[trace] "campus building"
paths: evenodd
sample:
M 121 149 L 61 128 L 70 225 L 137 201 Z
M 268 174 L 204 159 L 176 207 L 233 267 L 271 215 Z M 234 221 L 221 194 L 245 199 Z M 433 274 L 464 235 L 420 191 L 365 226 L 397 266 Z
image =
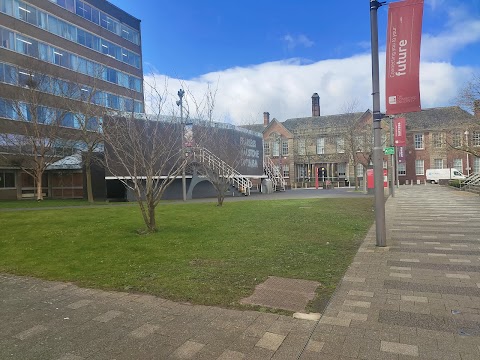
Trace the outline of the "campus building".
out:
M 105 0 L 0 0 L 0 133 L 4 135 L 0 151 L 4 154 L 0 158 L 0 199 L 20 199 L 34 196 L 35 180 L 19 166 L 18 156 L 8 156 L 10 150 L 20 151 L 18 146 L 9 147 L 8 140 L 28 130 L 21 122 L 37 122 L 41 124 L 51 124 L 58 121 L 62 131 L 56 132 L 55 144 L 48 152 L 50 163 L 55 160 L 54 164 L 46 169 L 42 186 L 46 197 L 84 198 L 84 183 L 81 162 L 70 156 L 83 150 L 82 144 L 77 141 L 71 141 L 80 126 L 78 113 L 86 107 L 81 104 L 87 102 L 97 109 L 95 116 L 89 115 L 88 123 L 93 131 L 99 128 L 101 113 L 109 110 L 142 113 L 144 108 L 141 33 L 139 20 Z M 31 146 L 27 150 L 33 156 Z M 47 135 L 39 135 L 43 140 Z M 34 96 L 26 97 L 27 92 Z
M 372 133 L 372 114 L 371 110 L 334 115 L 320 115 L 320 97 L 316 92 L 312 97 L 312 114 L 308 117 L 288 119 L 282 122 L 274 118 L 271 121 L 269 112 L 264 113 L 263 124 L 249 125 L 247 128 L 263 133 L 266 162 L 271 161 L 280 171 L 286 182 L 286 186 L 293 188 L 315 186 L 315 173 L 319 175 L 320 187 L 324 181 L 337 186 L 363 184 L 366 169 L 371 166 L 373 142 Z M 480 147 L 480 129 L 478 121 L 479 112 L 477 107 L 476 116 L 456 106 L 426 109 L 419 112 L 399 115 L 406 118 L 406 133 L 407 143 L 404 160 L 398 166 L 398 180 L 400 184 L 421 183 L 425 182 L 425 171 L 430 168 L 441 168 L 454 167 L 466 174 L 480 173 L 480 159 L 461 150 L 470 147 Z M 391 146 L 390 137 L 391 121 L 387 118 L 382 121 L 382 143 L 385 148 Z M 391 156 L 384 156 L 384 169 L 391 169 Z

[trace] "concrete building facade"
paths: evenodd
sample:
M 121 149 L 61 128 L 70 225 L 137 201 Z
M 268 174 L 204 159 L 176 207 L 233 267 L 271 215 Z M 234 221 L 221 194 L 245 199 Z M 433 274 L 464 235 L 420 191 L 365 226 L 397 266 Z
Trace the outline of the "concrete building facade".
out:
M 98 115 L 103 111 L 122 111 L 139 113 L 144 112 L 143 80 L 140 21 L 107 1 L 101 0 L 0 0 L 0 134 L 14 137 L 23 131 L 22 120 L 31 121 L 35 119 L 43 124 L 52 123 L 55 114 L 62 112 L 61 135 L 64 139 L 74 139 L 79 126 L 76 115 L 82 108 L 82 102 L 88 102 L 98 109 Z M 61 146 L 54 146 L 48 155 L 60 162 L 45 172 L 42 186 L 46 197 L 84 197 L 84 182 L 81 165 L 74 165 L 61 159 L 83 150 L 81 144 L 63 141 Z M 8 156 L 10 150 L 5 140 L 0 145 L 5 156 L 0 157 L 0 199 L 18 199 L 32 197 L 36 181 L 17 166 L 14 158 Z M 22 96 L 26 89 L 35 94 L 35 105 Z M 100 114 L 98 118 L 92 119 L 92 123 L 101 124 Z

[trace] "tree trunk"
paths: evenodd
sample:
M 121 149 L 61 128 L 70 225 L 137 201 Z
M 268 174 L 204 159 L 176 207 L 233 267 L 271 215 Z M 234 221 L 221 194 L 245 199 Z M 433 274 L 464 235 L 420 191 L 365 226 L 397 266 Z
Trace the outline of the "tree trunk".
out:
M 217 206 L 223 206 L 224 199 L 224 195 L 221 195 L 220 193 L 218 194 L 217 195 Z
M 156 232 L 157 230 L 155 215 L 155 206 L 153 200 L 146 200 L 148 201 L 147 205 L 148 209 L 148 222 L 147 227 L 149 232 Z
M 42 176 L 43 174 L 39 172 L 37 172 L 36 175 L 36 200 L 38 201 L 43 200 L 42 185 Z
M 88 159 L 87 158 L 85 163 L 86 175 L 87 195 L 87 199 L 89 203 L 93 203 L 94 202 L 92 186 L 91 167 L 90 160 Z

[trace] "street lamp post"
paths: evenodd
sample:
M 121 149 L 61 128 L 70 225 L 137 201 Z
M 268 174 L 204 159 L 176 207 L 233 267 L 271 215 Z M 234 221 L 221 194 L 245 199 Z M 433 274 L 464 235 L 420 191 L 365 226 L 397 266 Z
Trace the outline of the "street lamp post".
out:
M 378 25 L 377 10 L 384 3 L 374 0 L 370 0 L 370 15 L 371 37 L 372 76 L 373 116 L 374 145 L 373 150 L 374 178 L 375 210 L 376 240 L 376 246 L 382 247 L 386 247 L 386 234 L 385 211 L 383 181 L 383 150 L 381 142 L 381 122 L 383 115 L 380 111 L 380 97 L 379 74 L 378 32 Z
M 467 151 L 466 156 L 466 164 L 467 176 L 470 176 L 470 172 L 469 155 L 468 151 L 469 141 L 469 132 L 467 129 L 464 133 L 465 137 L 465 143 Z
M 177 93 L 179 99 L 176 103 L 180 108 L 181 130 L 181 145 L 182 157 L 185 157 L 184 140 L 184 131 L 183 110 L 183 97 L 185 93 L 183 89 L 180 89 Z M 183 201 L 186 201 L 186 181 L 185 164 L 183 164 L 182 175 L 182 189 Z

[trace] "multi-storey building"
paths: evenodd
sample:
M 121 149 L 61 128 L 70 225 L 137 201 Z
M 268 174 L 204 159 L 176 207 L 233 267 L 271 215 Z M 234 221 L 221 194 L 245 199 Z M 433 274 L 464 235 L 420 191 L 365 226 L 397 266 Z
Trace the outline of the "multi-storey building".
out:
M 270 113 L 264 112 L 264 123 L 245 127 L 263 133 L 264 143 L 264 153 L 280 170 L 290 187 L 314 186 L 315 172 L 321 180 L 332 182 L 341 186 L 345 184 L 361 184 L 364 179 L 365 169 L 371 165 L 372 147 L 372 114 L 370 110 L 336 115 L 320 116 L 319 96 L 315 93 L 312 97 L 312 117 L 287 119 L 283 123 L 275 119 L 270 120 Z M 454 167 L 466 174 L 480 173 L 480 158 L 463 151 L 468 148 L 480 149 L 480 127 L 478 123 L 479 110 L 477 105 L 476 117 L 458 107 L 452 107 L 425 109 L 420 112 L 398 115 L 406 118 L 406 131 L 407 143 L 404 160 L 397 166 L 399 184 L 424 183 L 426 169 Z M 388 118 L 382 121 L 382 143 L 384 147 L 390 146 L 390 122 Z M 384 169 L 391 168 L 391 156 L 384 156 Z
M 19 121 L 34 118 L 43 124 L 53 123 L 55 115 L 62 111 L 61 124 L 63 138 L 73 138 L 76 130 L 79 126 L 76 115 L 86 107 L 81 104 L 88 102 L 98 109 L 142 113 L 144 105 L 140 21 L 107 1 L 103 0 L 0 0 L 0 133 L 12 135 L 22 131 Z M 81 167 L 60 163 L 46 171 L 42 186 L 47 197 L 83 197 L 83 183 Z M 0 199 L 15 199 L 33 196 L 34 179 L 28 175 L 6 155 L 0 158 Z M 32 91 L 32 83 L 36 94 L 35 101 L 40 102 L 33 107 L 27 98 L 22 97 L 26 88 Z M 65 149 L 69 142 L 64 140 L 62 152 L 55 146 L 52 151 L 58 151 L 58 159 L 73 153 L 76 149 Z M 2 153 L 9 151 L 3 142 Z M 99 124 L 98 118 L 91 123 Z M 25 114 L 20 110 L 25 107 Z

